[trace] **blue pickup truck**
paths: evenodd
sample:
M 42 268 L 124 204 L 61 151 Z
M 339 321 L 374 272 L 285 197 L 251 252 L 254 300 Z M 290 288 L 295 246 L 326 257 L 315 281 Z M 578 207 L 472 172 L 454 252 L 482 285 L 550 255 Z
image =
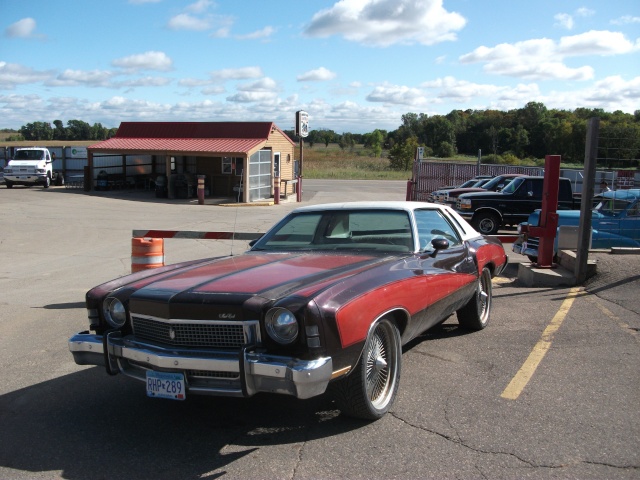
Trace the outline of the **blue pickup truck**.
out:
M 598 203 L 592 212 L 592 234 L 591 249 L 602 249 L 614 247 L 631 247 L 640 248 L 640 189 L 630 189 L 605 192 L 598 195 L 593 199 Z M 522 235 L 513 244 L 512 250 L 516 253 L 528 256 L 532 261 L 537 261 L 539 238 Z M 580 226 L 580 211 L 574 210 L 564 210 L 558 212 L 558 226 Z M 539 224 L 540 210 L 536 210 L 529 216 L 527 224 L 534 226 Z M 556 234 L 554 252 L 557 253 L 558 238 Z

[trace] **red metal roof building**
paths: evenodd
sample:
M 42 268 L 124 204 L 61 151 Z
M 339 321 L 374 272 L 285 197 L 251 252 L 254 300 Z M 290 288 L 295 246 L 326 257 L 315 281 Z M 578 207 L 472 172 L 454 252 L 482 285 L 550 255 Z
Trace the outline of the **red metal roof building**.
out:
M 274 195 L 274 186 L 284 180 L 285 189 L 281 194 L 293 193 L 295 143 L 279 128 L 272 122 L 121 122 L 115 137 L 88 147 L 88 164 L 93 185 L 99 187 L 104 178 L 116 178 L 121 182 L 134 183 L 166 175 L 167 195 L 171 198 L 185 194 L 175 185 L 182 185 L 187 178 L 190 182 L 197 175 L 205 175 L 205 187 L 211 197 L 237 197 L 240 191 L 239 201 L 248 202 L 269 198 Z M 114 164 L 114 156 L 121 159 Z

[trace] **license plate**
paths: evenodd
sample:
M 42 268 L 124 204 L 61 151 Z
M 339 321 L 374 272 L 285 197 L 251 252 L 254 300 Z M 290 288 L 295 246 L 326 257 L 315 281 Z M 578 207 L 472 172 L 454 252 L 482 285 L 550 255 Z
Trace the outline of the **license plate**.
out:
M 146 387 L 148 397 L 171 399 L 176 400 L 185 400 L 186 394 L 184 376 L 182 373 L 168 373 L 164 372 L 146 371 Z

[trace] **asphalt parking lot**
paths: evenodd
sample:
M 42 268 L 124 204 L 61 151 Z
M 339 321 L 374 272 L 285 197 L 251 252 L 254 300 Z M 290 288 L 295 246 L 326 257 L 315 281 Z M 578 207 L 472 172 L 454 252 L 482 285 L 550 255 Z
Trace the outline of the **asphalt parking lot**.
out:
M 65 187 L 0 189 L 0 426 L 0 479 L 41 479 L 358 478 L 517 479 L 525 478 L 640 479 L 640 297 L 640 257 L 593 253 L 599 273 L 580 288 L 525 288 L 517 282 L 517 264 L 527 260 L 510 252 L 510 267 L 494 283 L 491 325 L 484 331 L 468 334 L 458 329 L 455 317 L 405 347 L 399 396 L 390 414 L 373 424 L 343 417 L 327 396 L 303 401 L 276 395 L 258 395 L 249 399 L 191 397 L 183 403 L 146 398 L 142 385 L 123 376 L 109 377 L 101 368 L 76 366 L 67 348 L 68 337 L 87 328 L 84 294 L 89 288 L 130 271 L 131 235 L 134 229 L 261 232 L 299 204 L 294 202 L 271 206 L 222 207 L 189 200 L 163 200 L 147 192 L 108 192 L 89 195 Z M 404 200 L 405 182 L 304 181 L 303 204 L 350 200 Z M 245 250 L 247 242 L 171 239 L 165 242 L 166 264 L 206 256 L 237 254 Z

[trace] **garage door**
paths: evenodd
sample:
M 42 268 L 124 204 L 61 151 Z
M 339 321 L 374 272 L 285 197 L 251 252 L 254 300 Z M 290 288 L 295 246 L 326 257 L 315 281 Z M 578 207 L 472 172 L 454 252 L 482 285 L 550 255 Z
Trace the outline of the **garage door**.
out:
M 257 200 L 266 199 L 271 197 L 272 174 L 271 159 L 271 150 L 261 150 L 251 155 L 249 162 L 249 201 L 252 202 Z

